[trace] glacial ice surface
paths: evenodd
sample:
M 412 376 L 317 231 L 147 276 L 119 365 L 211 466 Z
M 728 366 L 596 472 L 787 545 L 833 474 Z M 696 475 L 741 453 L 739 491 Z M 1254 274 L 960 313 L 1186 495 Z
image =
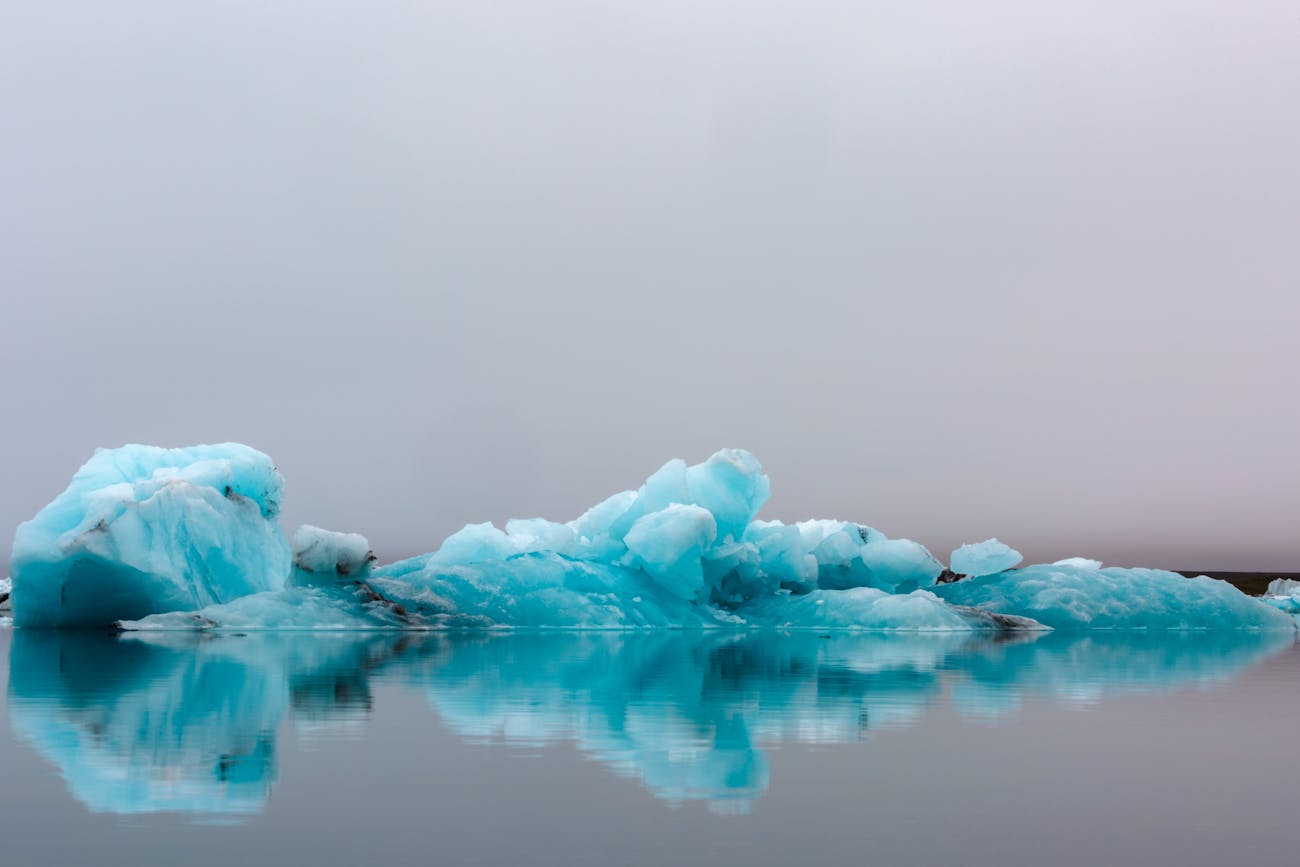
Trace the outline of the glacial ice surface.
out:
M 267 456 L 244 445 L 227 444 L 170 449 L 138 445 L 99 451 L 75 474 L 67 489 L 16 531 L 11 568 L 14 620 L 18 626 L 92 627 L 155 613 L 196 609 L 284 586 L 290 566 L 289 546 L 277 522 L 283 480 Z
M 1107 569 L 1080 559 L 1010 571 L 1021 555 L 995 539 L 957 549 L 952 569 L 978 577 L 939 586 L 943 565 L 923 546 L 854 522 L 819 519 L 790 524 L 756 519 L 771 487 L 757 460 L 746 451 L 726 448 L 696 466 L 670 460 L 635 490 L 614 494 L 568 523 L 532 518 L 465 526 L 430 553 L 378 567 L 365 537 L 302 526 L 291 549 L 276 521 L 282 480 L 266 456 L 242 445 L 167 450 L 140 446 L 98 452 L 60 496 L 17 532 L 13 565 L 15 613 L 19 626 L 94 626 L 115 623 L 130 630 L 383 630 L 544 627 L 569 629 L 718 628 L 950 631 L 1099 627 L 1173 629 L 1296 628 L 1289 616 L 1218 581 L 1151 570 Z

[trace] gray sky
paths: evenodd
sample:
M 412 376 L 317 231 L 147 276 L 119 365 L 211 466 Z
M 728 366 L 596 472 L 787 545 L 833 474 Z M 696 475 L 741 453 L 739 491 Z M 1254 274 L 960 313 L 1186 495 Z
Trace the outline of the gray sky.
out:
M 723 445 L 754 450 L 774 480 L 767 518 L 846 517 L 947 550 L 995 534 L 1037 560 L 1072 555 L 1182 568 L 1300 569 L 1300 352 L 1300 13 L 1293 2 L 885 2 L 723 3 L 383 2 L 0 2 L 0 395 L 5 411 L 0 541 L 55 494 L 96 445 L 242 440 L 273 454 L 288 480 L 285 520 L 367 533 L 382 559 L 429 549 L 464 522 L 540 514 L 564 520 L 678 455 L 697 461 Z

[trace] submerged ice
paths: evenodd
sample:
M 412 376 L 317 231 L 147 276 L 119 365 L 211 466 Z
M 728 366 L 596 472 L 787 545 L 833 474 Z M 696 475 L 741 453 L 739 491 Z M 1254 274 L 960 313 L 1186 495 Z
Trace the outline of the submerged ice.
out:
M 740 449 L 724 449 L 698 465 L 672 459 L 636 489 L 614 494 L 567 523 L 534 518 L 465 526 L 430 553 L 379 567 L 365 537 L 308 526 L 297 529 L 291 546 L 276 522 L 282 481 L 267 456 L 243 446 L 222 445 L 169 450 L 138 446 L 96 453 L 61 496 L 17 532 L 13 565 L 15 620 L 24 626 L 121 626 L 128 629 L 331 630 L 547 627 L 577 629 L 710 628 L 950 631 L 1062 628 L 1295 628 L 1292 618 L 1224 583 L 1150 570 L 1109 569 L 1080 558 L 1017 570 L 1022 555 L 995 538 L 954 551 L 948 569 L 922 545 L 855 522 L 821 519 L 788 524 L 757 519 L 771 486 L 755 457 Z

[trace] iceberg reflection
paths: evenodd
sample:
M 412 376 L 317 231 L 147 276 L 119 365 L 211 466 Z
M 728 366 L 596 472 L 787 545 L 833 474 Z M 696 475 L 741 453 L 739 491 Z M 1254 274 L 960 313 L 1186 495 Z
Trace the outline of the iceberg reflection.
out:
M 392 641 L 326 636 L 286 641 L 260 637 L 233 637 L 216 641 L 185 634 L 126 640 L 105 634 L 19 630 L 12 636 L 8 703 L 13 731 L 59 769 L 72 794 L 91 811 L 128 814 L 170 811 L 212 816 L 251 814 L 262 811 L 277 775 L 276 731 L 287 713 L 310 720 L 345 715 L 369 707 L 367 671 L 395 647 Z
M 219 636 L 166 633 L 129 637 L 20 630 L 12 636 L 9 706 L 13 731 L 60 770 L 71 793 L 91 811 L 119 813 L 179 812 L 195 816 L 237 817 L 263 811 L 277 776 L 277 735 L 286 719 L 299 731 L 342 721 L 364 739 L 375 676 L 422 692 L 445 726 L 472 742 L 532 747 L 572 741 L 585 755 L 669 801 L 703 799 L 720 812 L 744 811 L 771 783 L 766 748 L 783 743 L 836 744 L 866 740 L 874 730 L 907 727 L 934 706 L 950 706 L 960 714 L 993 721 L 1014 714 L 1029 696 L 1075 705 L 1118 693 L 1153 693 L 1223 681 L 1255 662 L 1291 646 L 1293 636 L 1273 631 L 1146 635 L 1129 633 L 1033 634 L 1006 641 L 964 633 L 792 635 L 688 632 L 383 635 L 373 634 Z

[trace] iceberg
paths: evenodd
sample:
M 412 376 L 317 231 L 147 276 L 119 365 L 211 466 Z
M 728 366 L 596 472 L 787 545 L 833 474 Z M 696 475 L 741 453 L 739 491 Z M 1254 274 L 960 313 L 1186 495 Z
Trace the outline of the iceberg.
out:
M 971 577 L 979 577 L 994 574 L 1015 568 L 1023 559 L 1022 554 L 994 538 L 979 543 L 965 544 L 953 551 L 950 559 L 951 569 L 954 573 Z
M 103 627 L 119 620 L 178 610 L 192 610 L 284 586 L 289 573 L 290 550 L 277 521 L 283 482 L 268 456 L 246 446 L 231 443 L 174 449 L 137 445 L 98 451 L 74 476 L 68 488 L 31 520 L 17 527 L 11 564 L 14 621 L 17 626 L 60 627 Z
M 1133 568 L 1084 568 L 1056 565 L 1040 565 L 938 586 L 933 592 L 949 603 L 969 606 L 992 612 L 1029 617 L 1053 629 L 1113 629 L 1202 630 L 1230 628 L 1283 629 L 1294 626 L 1284 614 L 1241 592 L 1230 584 L 1204 576 L 1189 578 L 1165 570 Z
M 1300 620 L 1300 580 L 1290 579 L 1274 579 L 1268 586 L 1266 592 L 1261 598 L 1262 602 L 1288 614 L 1294 615 Z
M 171 450 L 137 445 L 95 453 L 63 494 L 17 531 L 13 561 L 15 622 L 20 626 L 116 626 L 133 631 L 188 630 L 408 630 L 553 628 L 590 630 L 705 629 L 952 631 L 963 632 L 1090 628 L 1208 629 L 1233 627 L 1295 629 L 1281 602 L 1248 598 L 1226 583 L 1153 570 L 1115 569 L 1082 559 L 1018 569 L 1021 554 L 995 539 L 954 550 L 950 574 L 925 546 L 853 521 L 818 519 L 789 524 L 757 518 L 772 489 L 757 459 L 741 449 L 723 449 L 697 465 L 669 460 L 638 488 L 614 494 L 567 523 L 537 517 L 465 526 L 429 553 L 379 566 L 366 537 L 303 525 L 290 544 L 277 524 L 282 480 L 267 456 L 245 446 L 228 444 Z

